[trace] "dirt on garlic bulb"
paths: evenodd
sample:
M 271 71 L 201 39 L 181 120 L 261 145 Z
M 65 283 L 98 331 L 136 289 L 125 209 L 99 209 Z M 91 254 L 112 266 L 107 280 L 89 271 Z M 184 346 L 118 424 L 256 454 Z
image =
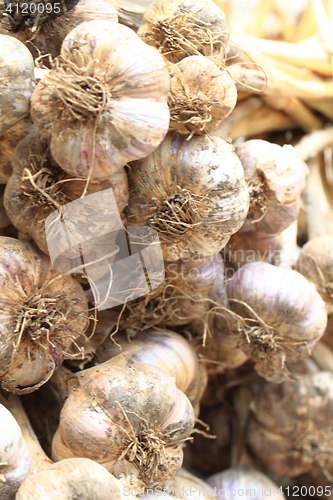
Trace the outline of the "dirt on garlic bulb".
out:
M 164 259 L 169 260 L 192 258 L 196 256 L 207 257 L 214 255 L 224 247 L 232 234 L 240 229 L 248 213 L 249 199 L 243 168 L 231 145 L 218 137 L 194 136 L 189 140 L 186 136 L 171 131 L 166 137 L 160 146 L 148 157 L 130 164 L 129 183 L 131 194 L 125 213 L 130 225 L 147 225 L 158 231 L 162 246 Z
M 62 275 L 53 269 L 49 258 L 33 244 L 7 237 L 0 237 L 0 280 L 1 284 L 0 297 L 0 379 L 2 387 L 8 391 L 23 394 L 35 390 L 47 381 L 66 357 L 80 356 L 80 350 L 73 354 L 71 348 L 76 339 L 84 334 L 88 324 L 87 303 L 84 291 L 76 280 L 69 275 Z
M 137 471 L 138 478 L 146 485 L 152 482 L 165 480 L 171 477 L 180 469 L 183 459 L 183 445 L 189 439 L 194 423 L 194 414 L 190 401 L 176 386 L 174 380 L 161 369 L 144 363 L 137 363 L 126 367 L 126 357 L 120 355 L 96 367 L 76 373 L 70 381 L 68 397 L 61 411 L 59 427 L 53 439 L 52 453 L 55 462 L 65 458 L 84 457 L 94 460 L 119 477 L 126 473 L 126 464 L 133 466 Z

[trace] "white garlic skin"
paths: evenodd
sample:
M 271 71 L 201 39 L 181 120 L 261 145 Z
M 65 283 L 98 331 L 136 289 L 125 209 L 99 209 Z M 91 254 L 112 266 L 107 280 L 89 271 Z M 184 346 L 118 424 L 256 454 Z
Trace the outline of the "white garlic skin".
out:
M 34 61 L 28 49 L 18 40 L 10 36 L 0 34 L 0 45 L 1 49 L 0 56 L 0 137 L 17 122 L 22 118 L 29 113 L 30 105 L 30 98 L 35 86 L 34 73 Z
M 0 431 L 0 496 L 1 500 L 14 500 L 16 492 L 22 482 L 33 470 L 33 461 L 29 450 L 22 435 L 21 429 L 10 411 L 6 409 L 3 405 L 0 405 L 0 420 L 1 424 Z
M 127 499 L 131 500 L 135 499 L 130 492 L 130 488 L 125 489 L 124 484 L 109 473 L 102 466 L 91 460 L 83 458 L 77 458 L 75 459 L 67 459 L 52 465 L 46 469 L 29 476 L 22 484 L 16 496 L 16 500 L 71 500 L 75 499 L 80 500 L 123 500 Z
M 62 45 L 61 56 L 82 67 L 82 72 L 90 64 L 93 77 L 99 81 L 105 92 L 106 101 L 98 119 L 64 121 L 60 115 L 53 119 L 52 112 L 56 95 L 46 76 L 38 85 L 32 97 L 32 105 L 31 114 L 33 122 L 42 135 L 50 139 L 51 153 L 57 163 L 68 173 L 77 177 L 88 177 L 90 169 L 92 178 L 102 178 L 112 174 L 124 166 L 127 162 L 147 156 L 160 144 L 168 130 L 169 122 L 169 112 L 167 104 L 169 85 L 169 74 L 164 60 L 156 50 L 142 42 L 135 32 L 125 26 L 110 21 L 93 21 L 83 23 L 68 34 Z M 76 55 L 75 48 L 79 47 L 80 58 Z
M 228 469 L 222 472 L 210 476 L 206 481 L 211 488 L 216 488 L 218 500 L 226 500 L 235 495 L 235 498 L 242 498 L 245 500 L 264 500 L 268 498 L 272 500 L 285 500 L 284 494 L 278 493 L 279 487 L 264 474 L 256 470 L 238 469 Z

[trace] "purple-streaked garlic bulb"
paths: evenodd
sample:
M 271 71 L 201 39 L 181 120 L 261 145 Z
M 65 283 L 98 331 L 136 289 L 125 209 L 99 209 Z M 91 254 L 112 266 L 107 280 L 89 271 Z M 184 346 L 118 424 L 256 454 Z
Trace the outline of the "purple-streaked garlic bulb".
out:
M 33 471 L 33 463 L 31 454 L 24 439 L 20 428 L 12 413 L 0 403 L 0 420 L 1 424 L 0 435 L 0 496 L 2 500 L 14 500 L 15 494 L 23 480 Z
M 164 258 L 170 260 L 193 258 L 196 256 L 207 257 L 214 255 L 224 247 L 232 234 L 239 230 L 245 219 L 248 211 L 249 197 L 244 175 L 244 170 L 236 154 L 232 145 L 217 137 L 194 136 L 188 141 L 188 137 L 175 132 L 170 132 L 158 148 L 146 158 L 130 163 L 129 184 L 131 194 L 126 212 L 129 225 L 147 225 L 157 230 L 162 246 Z
M 126 336 L 117 334 L 113 341 L 110 337 L 97 349 L 94 361 L 98 364 L 102 363 L 118 355 L 121 351 L 125 352 L 130 349 L 134 351 L 133 354 L 129 354 L 127 365 L 131 365 L 135 363 L 146 363 L 160 368 L 174 378 L 177 388 L 183 392 L 187 396 L 194 407 L 198 404 L 207 384 L 207 377 L 206 370 L 203 364 L 199 362 L 197 355 L 194 349 L 185 338 L 169 330 L 156 330 L 152 329 L 136 335 L 133 339 L 129 340 Z
M 156 49 L 145 44 L 130 28 L 111 21 L 91 21 L 82 23 L 69 33 L 62 44 L 60 56 L 54 62 L 51 69 L 38 84 L 31 98 L 31 117 L 38 131 L 50 141 L 50 150 L 55 161 L 69 174 L 76 177 L 102 178 L 112 174 L 124 167 L 126 163 L 149 155 L 162 141 L 169 127 L 169 112 L 167 104 L 169 85 L 169 75 L 165 62 Z
M 310 240 L 302 247 L 296 266 L 296 270 L 299 272 L 315 285 L 316 289 L 323 299 L 325 301 L 328 314 L 333 314 L 333 236 L 319 236 Z
M 276 234 L 287 228 L 297 218 L 299 210 L 299 197 L 306 184 L 306 176 L 308 172 L 308 166 L 301 160 L 297 159 L 293 147 L 289 145 L 280 146 L 263 140 L 249 140 L 237 147 L 236 152 L 243 166 L 250 196 L 250 206 L 247 218 L 241 229 L 242 232 L 260 230 L 272 234 Z
M 272 500 L 285 500 L 285 496 L 282 492 L 282 488 L 275 484 L 271 479 L 261 472 L 256 470 L 238 468 L 234 468 L 220 472 L 209 477 L 206 481 L 207 483 L 216 493 L 218 500 L 224 500 L 232 498 L 241 498 L 245 500 L 262 500 L 269 498 Z
M 133 500 L 137 498 L 131 494 L 131 486 L 125 486 L 122 481 L 117 479 L 113 476 L 103 467 L 94 461 L 84 458 L 77 458 L 75 459 L 66 459 L 52 465 L 46 469 L 29 476 L 22 484 L 16 496 L 16 500 L 92 500 L 124 500 L 126 499 Z
M 278 385 L 270 383 L 265 385 L 250 405 L 251 413 L 247 428 L 247 441 L 251 451 L 259 460 L 264 468 L 272 473 L 282 476 L 295 477 L 319 467 L 324 472 L 333 467 L 333 418 L 332 414 L 333 402 L 333 375 L 328 372 L 319 372 L 311 375 L 300 376 L 298 380 L 293 382 L 288 381 Z
M 126 474 L 126 470 L 122 471 L 123 464 L 129 464 L 137 470 L 138 477 L 145 485 L 155 481 L 162 481 L 174 476 L 181 466 L 183 458 L 183 444 L 190 436 L 194 423 L 194 415 L 192 405 L 186 396 L 177 388 L 173 379 L 161 369 L 144 363 L 137 363 L 126 367 L 126 355 L 120 355 L 96 367 L 76 373 L 70 381 L 68 397 L 61 411 L 59 427 L 53 439 L 52 454 L 55 462 L 66 458 L 84 457 L 92 459 L 104 466 L 110 472 L 119 475 Z
M 286 362 L 296 362 L 310 355 L 313 346 L 325 331 L 327 320 L 325 304 L 316 290 L 314 285 L 308 281 L 299 273 L 290 269 L 279 268 L 267 263 L 259 262 L 248 264 L 239 269 L 227 285 L 229 309 L 216 310 L 215 325 L 221 335 L 225 334 L 227 348 L 242 348 L 247 355 L 255 361 L 255 368 L 259 375 L 272 382 L 281 382 L 289 377 Z
M 213 302 L 222 303 L 226 298 L 223 257 L 218 253 L 210 257 L 203 258 L 183 259 L 164 263 L 165 271 L 165 278 L 163 283 L 144 296 L 127 303 L 125 310 L 120 322 L 121 328 L 133 335 L 138 332 L 154 327 L 164 328 L 193 323 L 199 333 L 204 331 L 207 312 L 212 306 Z
M 0 237 L 0 379 L 2 387 L 8 391 L 22 394 L 34 391 L 49 379 L 65 358 L 78 356 L 80 352 L 76 350 L 76 355 L 70 351 L 77 338 L 83 336 L 88 325 L 87 302 L 84 291 L 78 282 L 70 274 L 61 274 L 54 270 L 48 257 L 32 244 L 9 237 Z

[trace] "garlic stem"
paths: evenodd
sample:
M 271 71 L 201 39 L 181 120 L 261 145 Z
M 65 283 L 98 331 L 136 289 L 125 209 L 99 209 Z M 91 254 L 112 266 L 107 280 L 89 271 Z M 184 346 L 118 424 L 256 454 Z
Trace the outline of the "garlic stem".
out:
M 312 239 L 316 237 L 323 236 L 327 235 L 327 232 L 322 212 L 318 198 L 318 183 L 316 177 L 316 165 L 313 161 L 309 161 L 308 165 L 310 169 L 310 173 L 307 180 L 307 185 L 302 194 L 302 197 L 305 203 L 306 207 L 307 220 L 308 240 Z
M 278 245 L 276 252 L 276 256 L 274 260 L 274 264 L 278 266 L 285 267 L 292 267 L 294 263 L 296 250 L 297 246 L 297 231 L 298 225 L 296 219 L 288 228 L 281 232 Z
M 4 405 L 12 414 L 16 420 L 21 429 L 23 437 L 28 447 L 32 457 L 34 473 L 48 467 L 53 463 L 47 456 L 42 448 L 32 427 L 20 400 L 18 396 L 11 394 L 6 395 L 6 398 L 0 394 L 0 403 Z
M 322 371 L 328 371 L 333 373 L 333 352 L 324 342 L 320 340 L 315 345 L 311 354 L 311 356 Z
M 329 127 L 321 130 L 317 130 L 308 134 L 303 136 L 302 138 L 294 148 L 297 157 L 302 160 L 306 161 L 311 158 L 315 158 L 317 154 L 321 153 L 323 151 L 328 147 L 333 146 L 333 127 Z

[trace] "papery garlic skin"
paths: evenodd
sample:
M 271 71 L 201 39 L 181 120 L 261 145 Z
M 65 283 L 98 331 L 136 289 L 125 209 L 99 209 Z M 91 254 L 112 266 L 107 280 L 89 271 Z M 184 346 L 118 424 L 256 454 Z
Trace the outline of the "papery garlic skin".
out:
M 217 253 L 225 246 L 230 236 L 242 226 L 248 212 L 249 198 L 244 176 L 244 170 L 234 151 L 233 146 L 217 137 L 195 136 L 190 139 L 175 132 L 170 132 L 160 146 L 148 157 L 132 163 L 129 177 L 130 197 L 126 213 L 129 224 L 150 226 L 158 231 L 162 246 L 164 259 L 169 260 L 191 258 L 195 256 L 208 257 Z
M 139 333 L 132 339 L 128 340 L 125 335 L 120 336 L 118 333 L 114 339 L 109 338 L 97 349 L 94 360 L 98 364 L 102 363 L 120 353 L 120 349 L 124 352 L 130 349 L 136 351 L 130 354 L 126 364 L 129 366 L 135 363 L 146 363 L 160 368 L 174 378 L 177 388 L 183 392 L 189 399 L 194 407 L 199 402 L 207 383 L 207 377 L 204 366 L 199 361 L 195 351 L 186 339 L 172 331 L 168 330 L 160 330 L 150 329 L 145 332 Z
M 285 500 L 285 496 L 283 493 L 279 493 L 279 486 L 274 483 L 271 479 L 261 472 L 253 469 L 234 468 L 232 469 L 228 469 L 211 476 L 206 480 L 208 485 L 212 488 L 216 488 L 218 500 L 225 500 L 235 493 L 237 498 L 244 498 L 244 500 L 248 500 L 252 499 L 259 500 L 263 500 L 268 497 L 274 500 Z
M 318 292 L 326 303 L 327 313 L 332 315 L 333 311 L 333 236 L 319 236 L 308 241 L 302 248 L 296 264 L 296 270 L 299 272 L 315 285 Z
M 272 234 L 278 233 L 290 226 L 292 222 L 296 220 L 299 212 L 299 196 L 305 187 L 308 168 L 304 162 L 296 158 L 295 151 L 291 145 L 280 146 L 263 140 L 249 140 L 237 147 L 236 152 L 243 166 L 250 193 L 250 207 L 247 219 L 242 227 L 241 232 L 260 230 Z
M 84 291 L 76 280 L 69 275 L 61 275 L 53 269 L 49 258 L 33 245 L 26 242 L 6 237 L 0 237 L 0 380 L 3 388 L 14 393 L 28 393 L 38 388 L 50 378 L 55 368 L 61 364 L 65 355 L 74 356 L 68 351 L 77 337 L 84 334 L 88 322 L 86 313 L 87 309 L 87 302 Z
M 76 380 L 69 389 L 69 395 L 61 411 L 59 427 L 53 439 L 52 456 L 57 461 L 65 458 L 80 457 L 90 458 L 100 463 L 112 474 L 119 458 L 124 459 L 137 467 L 139 477 L 145 484 L 166 479 L 173 476 L 182 465 L 183 453 L 182 449 L 183 443 L 189 436 L 194 424 L 194 416 L 192 407 L 186 396 L 178 390 L 173 380 L 163 370 L 143 363 L 135 364 L 130 367 L 125 366 L 124 356 L 120 355 L 108 362 L 76 374 Z
M 222 72 L 215 63 L 206 57 L 198 56 L 191 56 L 183 59 L 175 65 L 170 67 L 170 83 L 169 98 L 168 102 L 170 111 L 171 120 L 170 124 L 171 128 L 188 131 L 195 134 L 201 135 L 212 132 L 235 108 L 237 100 L 237 90 L 234 81 L 225 68 Z
M 0 34 L 0 44 L 1 48 L 0 61 L 0 137 L 11 127 L 22 118 L 29 113 L 31 95 L 35 87 L 34 78 L 34 64 L 33 59 L 27 48 L 21 42 L 10 36 Z
M 71 500 L 75 499 L 82 500 L 122 500 L 128 497 L 131 500 L 135 499 L 131 493 L 129 487 L 125 490 L 124 484 L 108 473 L 104 467 L 91 460 L 82 458 L 64 460 L 30 476 L 24 481 L 16 495 L 16 500 Z
M 42 135 L 50 140 L 51 153 L 58 164 L 71 175 L 85 178 L 90 174 L 92 178 L 102 178 L 112 174 L 123 167 L 127 162 L 147 156 L 160 144 L 168 130 L 169 116 L 167 101 L 169 86 L 169 76 L 165 62 L 156 50 L 142 42 L 133 30 L 116 23 L 105 21 L 92 21 L 83 23 L 66 36 L 61 49 L 60 65 L 73 64 L 76 72 L 82 71 L 82 82 L 76 83 L 77 87 L 84 86 L 86 77 L 94 79 L 96 92 L 95 98 L 99 111 L 85 107 L 83 87 L 76 96 L 82 108 L 76 112 L 76 117 L 83 114 L 84 118 L 71 118 L 56 109 L 57 103 L 61 102 L 52 82 L 55 75 L 62 75 L 56 67 L 38 84 L 31 101 L 31 115 L 33 122 Z M 70 104 L 66 101 L 67 109 Z
M 324 303 L 313 284 L 309 282 L 300 274 L 290 269 L 279 268 L 267 263 L 258 262 L 241 267 L 227 285 L 227 291 L 230 310 L 238 315 L 237 319 L 226 311 L 221 312 L 221 316 L 216 316 L 215 325 L 222 330 L 232 343 L 234 340 L 234 347 L 241 347 L 256 363 L 255 367 L 257 372 L 268 381 L 281 382 L 288 377 L 285 367 L 285 362 L 296 362 L 310 355 L 313 345 L 324 333 L 327 322 L 327 316 Z M 246 319 L 241 326 L 241 318 Z M 226 320 L 229 321 L 229 332 Z M 231 321 L 235 321 L 234 327 Z
M 10 411 L 0 404 L 0 420 L 1 424 L 0 433 L 0 496 L 1 500 L 14 500 L 16 492 L 22 482 L 33 470 L 33 463 L 31 454 L 23 438 L 21 430 L 18 424 Z
M 81 197 L 84 192 L 87 183 L 85 179 L 77 179 L 70 176 L 61 170 L 50 155 L 48 142 L 36 131 L 26 136 L 17 146 L 12 157 L 12 174 L 7 182 L 4 199 L 5 208 L 13 225 L 20 231 L 27 233 L 44 253 L 49 254 L 49 250 L 46 236 L 45 221 L 57 208 Z M 102 179 L 90 180 L 86 191 L 86 195 L 112 188 L 120 214 L 126 206 L 129 197 L 127 176 L 124 167 L 113 174 Z M 30 182 L 26 168 L 34 180 L 34 184 L 41 188 L 45 196 Z
M 333 375 L 328 372 L 320 372 L 312 375 L 300 376 L 296 382 L 286 382 L 281 385 L 271 384 L 266 384 L 258 395 L 254 399 L 251 404 L 251 413 L 246 432 L 246 439 L 252 452 L 259 460 L 267 471 L 283 476 L 294 477 L 319 467 L 324 471 L 333 467 L 333 436 L 332 431 Z
M 221 9 L 211 0 L 199 0 L 194 3 L 189 0 L 155 0 L 144 14 L 143 23 L 138 30 L 138 34 L 146 43 L 155 47 L 171 62 L 176 63 L 188 56 L 201 55 L 223 61 L 226 54 L 226 45 L 229 35 L 225 16 Z

